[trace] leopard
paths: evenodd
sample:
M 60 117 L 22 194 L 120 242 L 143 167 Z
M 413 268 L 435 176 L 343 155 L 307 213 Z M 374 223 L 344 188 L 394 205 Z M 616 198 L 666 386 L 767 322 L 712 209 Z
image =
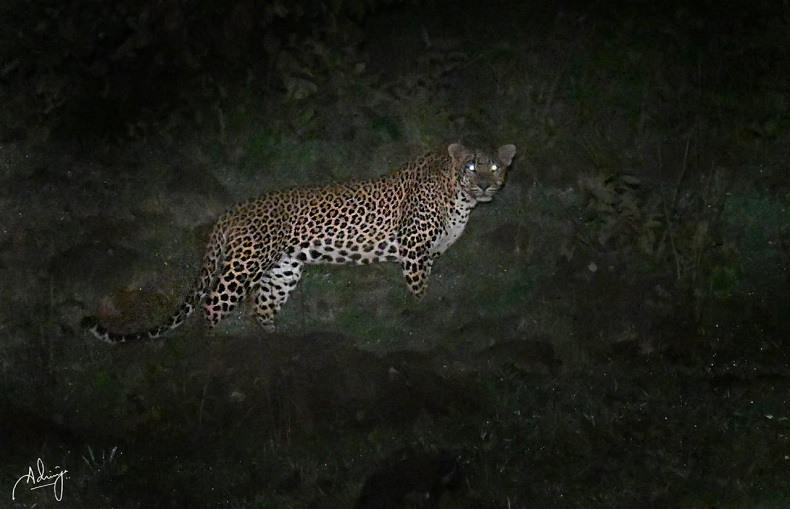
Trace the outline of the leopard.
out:
M 196 280 L 175 313 L 163 323 L 142 332 L 115 333 L 102 326 L 95 317 L 87 317 L 82 323 L 97 339 L 110 343 L 130 343 L 157 339 L 179 326 L 197 309 L 201 307 L 209 329 L 213 329 L 220 321 L 246 300 L 252 300 L 252 314 L 266 333 L 275 332 L 274 318 L 299 283 L 305 264 L 347 264 L 360 265 L 378 262 L 399 262 L 408 288 L 418 300 L 424 296 L 434 261 L 456 242 L 465 229 L 471 210 L 479 203 L 490 202 L 501 188 L 516 153 L 515 144 L 504 144 L 492 153 L 452 142 L 445 151 L 431 152 L 410 161 L 392 173 L 372 179 L 343 182 L 317 187 L 298 187 L 269 193 L 235 205 L 222 214 L 213 227 Z

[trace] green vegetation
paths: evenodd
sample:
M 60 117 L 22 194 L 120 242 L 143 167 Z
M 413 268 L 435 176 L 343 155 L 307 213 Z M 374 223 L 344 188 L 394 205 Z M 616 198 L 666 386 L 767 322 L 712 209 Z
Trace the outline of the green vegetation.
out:
M 9 507 L 217 507 L 248 508 L 353 507 L 366 479 L 383 465 L 407 470 L 448 454 L 459 460 L 465 479 L 437 505 L 459 508 L 585 507 L 790 507 L 788 432 L 790 238 L 788 6 L 777 2 L 632 2 L 595 6 L 544 2 L 208 1 L 93 1 L 7 3 L 0 6 L 0 294 L 0 395 L 0 497 L 10 497 L 13 484 L 38 459 L 69 470 L 61 503 L 47 489 L 19 491 Z M 426 298 L 413 301 L 395 264 L 366 267 L 311 267 L 281 313 L 276 334 L 265 335 L 241 311 L 210 333 L 194 318 L 161 343 L 128 348 L 96 344 L 78 328 L 82 316 L 93 313 L 118 329 L 136 329 L 169 315 L 195 276 L 212 221 L 229 205 L 263 191 L 377 176 L 420 154 L 459 140 L 470 145 L 515 144 L 519 150 L 506 186 L 492 203 L 478 207 L 460 241 L 436 262 Z M 421 507 L 413 494 L 400 507 Z

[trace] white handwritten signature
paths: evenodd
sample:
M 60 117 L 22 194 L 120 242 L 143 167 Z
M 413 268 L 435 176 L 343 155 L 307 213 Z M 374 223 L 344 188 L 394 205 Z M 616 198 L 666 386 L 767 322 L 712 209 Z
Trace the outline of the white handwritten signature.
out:
M 69 471 L 65 469 L 56 473 L 45 472 L 43 461 L 39 458 L 36 464 L 37 470 L 37 474 L 33 472 L 33 467 L 28 467 L 28 472 L 17 480 L 12 491 L 12 501 L 15 500 L 15 491 L 20 482 L 24 480 L 26 484 L 34 484 L 28 489 L 33 490 L 52 486 L 56 501 L 61 501 L 63 494 L 63 487 L 65 474 Z

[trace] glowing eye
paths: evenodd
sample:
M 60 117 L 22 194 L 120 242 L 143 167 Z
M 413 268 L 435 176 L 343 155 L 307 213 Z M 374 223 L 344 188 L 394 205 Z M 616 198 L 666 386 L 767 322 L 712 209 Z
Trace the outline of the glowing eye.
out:
M 490 167 L 491 172 L 494 173 L 498 170 L 498 166 L 494 164 Z
M 474 163 L 469 163 L 468 165 L 467 163 L 466 169 L 471 172 L 473 172 L 477 169 L 476 168 Z

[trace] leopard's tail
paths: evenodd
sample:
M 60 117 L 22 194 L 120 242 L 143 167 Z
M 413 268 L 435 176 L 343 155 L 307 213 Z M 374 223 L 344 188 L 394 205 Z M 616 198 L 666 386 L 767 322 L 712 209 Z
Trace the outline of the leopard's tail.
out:
M 181 325 L 194 311 L 199 305 L 205 294 L 200 288 L 196 288 L 191 291 L 189 296 L 182 303 L 177 312 L 173 314 L 167 322 L 142 332 L 122 334 L 112 332 L 100 325 L 95 317 L 87 317 L 83 319 L 82 325 L 99 340 L 110 343 L 122 343 L 141 342 L 155 340 Z
M 204 256 L 201 270 L 196 282 L 182 303 L 177 312 L 173 314 L 167 322 L 143 332 L 124 334 L 114 333 L 101 326 L 95 317 L 86 317 L 82 322 L 83 327 L 90 332 L 98 339 L 110 343 L 119 343 L 142 342 L 155 340 L 182 324 L 206 298 L 210 289 L 217 280 L 219 269 L 224 260 L 225 252 L 225 232 L 221 220 L 214 228 Z

